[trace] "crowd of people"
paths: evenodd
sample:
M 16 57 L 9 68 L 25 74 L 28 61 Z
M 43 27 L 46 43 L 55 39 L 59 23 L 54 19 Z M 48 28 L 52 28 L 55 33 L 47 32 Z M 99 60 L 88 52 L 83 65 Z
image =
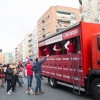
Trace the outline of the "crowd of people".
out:
M 11 92 L 15 92 L 16 88 L 16 86 L 17 82 L 19 86 L 23 86 L 24 84 L 24 79 L 23 81 L 24 75 L 24 66 L 21 64 L 17 64 L 19 65 L 12 63 L 10 64 L 3 64 L 5 65 L 1 64 L 0 65 L 0 75 L 1 83 L 1 87 L 4 87 L 4 84 L 7 83 L 7 94 L 11 94 Z
M 17 84 L 22 87 L 22 85 L 23 87 L 25 83 L 24 82 L 24 77 L 28 78 L 27 79 L 27 89 L 26 89 L 27 91 L 34 88 L 33 86 L 32 88 L 33 75 L 35 76 L 36 80 L 35 95 L 43 94 L 44 93 L 41 88 L 41 76 L 42 70 L 41 66 L 42 64 L 46 59 L 49 55 L 47 55 L 43 60 L 39 61 L 38 62 L 38 57 L 35 61 L 34 63 L 31 59 L 28 59 L 24 67 L 23 65 L 20 61 L 18 64 L 12 63 L 4 65 L 0 64 L 0 74 L 1 84 L 0 86 L 3 87 L 4 87 L 5 82 L 7 85 L 7 93 L 9 96 L 12 92 L 16 92 L 16 86 Z M 33 70 L 33 67 L 35 67 L 35 70 Z

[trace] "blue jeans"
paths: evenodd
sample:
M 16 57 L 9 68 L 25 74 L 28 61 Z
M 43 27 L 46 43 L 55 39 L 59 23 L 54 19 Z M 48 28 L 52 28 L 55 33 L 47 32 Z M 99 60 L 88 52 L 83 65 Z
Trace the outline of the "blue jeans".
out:
M 37 74 L 39 75 L 35 75 L 36 80 L 36 84 L 35 93 L 38 93 L 36 92 L 41 91 L 41 74 Z
M 28 82 L 28 90 L 30 86 L 31 88 L 32 86 L 33 75 L 29 75 L 27 76 Z
M 24 83 L 24 78 L 23 77 L 19 77 L 19 80 L 22 86 Z

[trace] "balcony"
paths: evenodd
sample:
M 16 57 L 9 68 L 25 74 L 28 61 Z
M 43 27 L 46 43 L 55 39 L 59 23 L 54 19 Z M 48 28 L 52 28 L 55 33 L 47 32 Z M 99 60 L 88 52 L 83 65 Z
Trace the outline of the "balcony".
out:
M 46 37 L 45 32 L 44 34 L 43 32 L 42 37 Z
M 57 15 L 57 20 L 71 20 L 71 16 L 69 15 L 64 16 L 66 15 L 59 15 L 61 14 Z
M 62 10 L 57 10 L 58 13 L 70 15 L 70 12 L 69 12 Z
M 64 30 L 66 28 L 58 28 L 57 27 L 56 32 L 60 32 Z
M 43 28 L 42 26 L 42 30 L 45 30 L 45 25 Z
M 29 49 L 28 47 L 28 51 L 31 52 L 32 50 L 31 46 Z
M 80 5 L 82 5 L 82 0 L 79 0 Z
M 45 23 L 45 19 L 44 20 L 43 18 L 42 23 Z
M 66 19 L 57 19 L 58 21 L 70 23 L 71 21 L 72 20 Z
M 28 53 L 29 57 L 30 56 L 34 54 L 31 52 Z
M 32 40 L 32 36 L 30 37 L 28 37 L 28 41 L 31 41 Z
M 32 45 L 32 42 L 30 42 L 29 41 L 28 46 Z

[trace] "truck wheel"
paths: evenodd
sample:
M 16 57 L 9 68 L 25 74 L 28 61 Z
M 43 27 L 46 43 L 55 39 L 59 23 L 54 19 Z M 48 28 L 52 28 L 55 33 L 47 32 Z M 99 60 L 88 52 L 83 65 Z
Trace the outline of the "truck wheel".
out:
M 94 79 L 91 85 L 91 90 L 92 94 L 95 99 L 96 100 L 100 100 L 100 78 L 95 78 L 97 79 Z
M 50 84 L 52 88 L 56 88 L 57 86 L 57 80 L 53 78 L 50 78 Z

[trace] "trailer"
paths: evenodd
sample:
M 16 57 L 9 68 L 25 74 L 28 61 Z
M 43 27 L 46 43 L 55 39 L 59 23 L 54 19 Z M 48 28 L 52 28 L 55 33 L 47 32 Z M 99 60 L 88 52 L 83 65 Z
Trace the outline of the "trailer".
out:
M 43 64 L 42 67 L 42 75 L 47 78 L 48 78 L 48 82 L 50 83 L 51 87 L 55 88 L 58 85 L 56 84 L 61 84 L 69 87 L 72 88 L 74 93 L 80 94 L 81 91 L 83 91 L 87 93 L 87 94 L 92 93 L 92 94 L 95 99 L 96 100 L 100 100 L 100 24 L 83 22 L 80 22 L 70 26 L 64 30 L 40 41 L 38 42 L 39 50 L 39 59 L 43 59 L 45 55 L 45 54 L 43 51 L 46 46 L 49 45 L 51 50 L 51 54 L 50 55 Z M 72 54 L 67 54 L 66 50 L 64 47 L 64 45 L 68 39 L 74 39 L 76 44 L 76 52 Z M 58 42 L 59 42 L 61 47 L 61 54 L 57 56 L 53 50 L 53 46 Z

